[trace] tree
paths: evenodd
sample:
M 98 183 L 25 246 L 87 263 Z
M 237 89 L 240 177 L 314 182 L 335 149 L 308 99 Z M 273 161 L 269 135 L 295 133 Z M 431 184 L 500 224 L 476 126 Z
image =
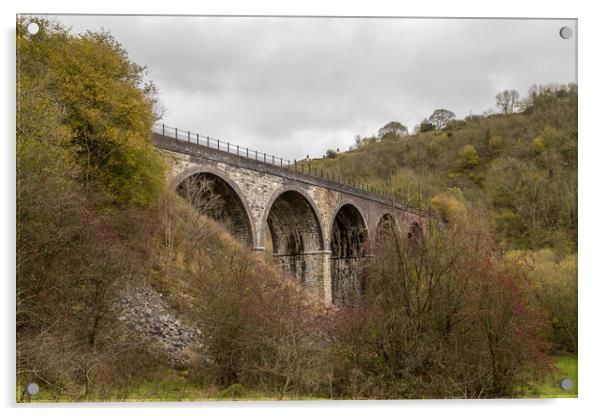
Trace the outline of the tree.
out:
M 71 129 L 69 147 L 74 151 L 81 166 L 82 179 L 87 189 L 99 184 L 118 203 L 132 202 L 142 205 L 149 204 L 164 188 L 164 174 L 166 166 L 154 150 L 151 141 L 151 127 L 156 117 L 156 90 L 152 83 L 144 81 L 145 69 L 131 61 L 126 50 L 107 32 L 72 35 L 63 27 L 40 19 L 40 32 L 33 37 L 28 37 L 21 21 L 17 29 L 17 46 L 19 83 L 31 80 L 43 80 L 46 92 L 61 109 L 65 127 Z
M 555 227 L 558 223 L 559 213 L 564 211 L 569 204 L 570 198 L 565 195 L 560 204 L 555 201 L 555 178 L 550 178 L 548 172 L 535 163 L 514 158 L 502 157 L 494 161 L 487 176 L 486 187 L 493 203 L 495 208 L 499 209 L 501 215 L 499 223 L 506 237 L 516 235 L 519 239 L 512 242 L 515 247 L 532 248 L 544 243 L 549 237 L 547 229 Z M 513 212 L 517 216 L 512 219 L 504 208 Z M 506 229 L 509 224 L 518 227 L 513 230 Z
M 415 133 L 419 133 L 417 132 L 423 133 L 435 130 L 436 128 L 434 125 L 425 119 L 420 124 L 415 127 Z
M 519 393 L 527 378 L 546 369 L 548 361 L 542 352 L 547 346 L 540 332 L 546 327 L 540 312 L 529 305 L 529 283 L 521 266 L 499 257 L 492 237 L 477 228 L 430 223 L 428 230 L 418 242 L 392 229 L 379 235 L 375 247 L 375 261 L 368 264 L 361 301 L 356 307 L 340 310 L 333 329 L 336 346 L 334 364 L 334 390 L 351 397 L 395 398 L 404 397 L 509 397 Z
M 400 122 L 395 121 L 391 121 L 384 126 L 378 130 L 378 137 L 381 139 L 387 136 L 392 136 L 403 137 L 408 135 L 408 128 Z
M 137 77 L 139 68 L 129 62 L 123 50 L 107 37 L 91 34 L 72 36 L 63 27 L 38 19 L 41 29 L 37 35 L 27 37 L 22 19 L 17 22 L 17 127 L 16 131 L 17 181 L 16 296 L 17 384 L 35 381 L 44 386 L 77 399 L 107 387 L 120 388 L 129 382 L 131 374 L 147 366 L 131 357 L 152 355 L 133 331 L 126 331 L 124 322 L 116 319 L 120 311 L 119 292 L 128 280 L 143 277 L 147 262 L 140 257 L 151 258 L 141 241 L 152 241 L 149 223 L 144 222 L 144 239 L 137 230 L 142 221 L 132 221 L 128 214 L 146 203 L 150 206 L 165 181 L 161 163 L 150 141 L 150 126 L 152 122 L 152 101 Z M 127 231 L 117 226 L 119 220 L 127 224 Z M 148 210 L 143 218 L 156 220 Z
M 520 95 L 516 90 L 512 89 L 510 90 L 505 90 L 496 94 L 496 105 L 501 109 L 504 114 L 508 114 L 513 113 L 514 109 L 518 106 Z
M 186 286 L 186 301 L 180 304 L 181 311 L 195 322 L 201 333 L 196 349 L 198 354 L 191 370 L 195 378 L 204 383 L 211 382 L 225 388 L 234 384 L 257 386 L 277 392 L 281 395 L 304 391 L 311 395 L 309 389 L 320 387 L 326 378 L 328 368 L 323 359 L 328 349 L 322 337 L 318 312 L 316 305 L 292 281 L 285 279 L 246 247 L 235 244 L 222 233 L 215 232 L 220 229 L 217 224 L 201 216 L 185 205 L 176 204 L 167 213 L 172 218 L 170 233 L 176 236 L 175 244 L 164 248 L 177 251 L 185 261 L 173 262 L 169 279 Z
M 431 204 L 436 212 L 444 223 L 448 223 L 453 221 L 458 222 L 462 221 L 466 217 L 467 211 L 465 204 L 453 195 L 446 193 L 442 193 L 434 196 L 431 200 Z
M 544 249 L 533 252 L 516 250 L 508 252 L 505 257 L 512 261 L 523 263 L 528 272 L 528 277 L 534 287 L 535 300 L 547 313 L 547 317 L 551 325 L 551 339 L 556 350 L 576 353 L 578 348 L 578 307 L 577 296 L 578 292 L 577 277 L 577 258 L 575 254 L 564 257 L 555 253 L 549 249 Z
M 455 118 L 455 114 L 449 110 L 443 109 L 437 109 L 431 114 L 427 120 L 427 122 L 433 125 L 437 129 L 441 129 L 447 126 L 447 123 L 451 120 Z

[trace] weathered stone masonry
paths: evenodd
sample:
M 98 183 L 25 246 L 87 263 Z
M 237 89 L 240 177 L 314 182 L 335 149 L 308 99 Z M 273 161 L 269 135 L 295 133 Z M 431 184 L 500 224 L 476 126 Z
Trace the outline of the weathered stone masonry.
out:
M 392 220 L 400 232 L 407 234 L 423 223 L 423 218 L 416 212 L 371 193 L 321 178 L 289 170 L 215 149 L 154 133 L 154 142 L 159 151 L 171 164 L 169 183 L 175 191 L 184 181 L 196 178 L 210 180 L 214 192 L 222 196 L 224 208 L 219 212 L 229 224 L 233 234 L 242 242 L 257 250 L 265 250 L 264 237 L 267 231 L 271 237 L 274 261 L 281 269 L 297 279 L 305 289 L 328 302 L 347 303 L 358 289 L 357 263 L 363 257 L 372 255 L 378 228 L 385 218 Z

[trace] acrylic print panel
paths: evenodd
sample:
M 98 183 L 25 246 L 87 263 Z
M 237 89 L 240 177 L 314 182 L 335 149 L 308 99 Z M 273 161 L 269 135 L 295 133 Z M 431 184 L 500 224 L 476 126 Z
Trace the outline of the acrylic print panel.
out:
M 18 402 L 275 400 L 577 397 L 577 21 L 569 19 L 484 19 L 182 16 L 24 15 L 17 16 L 17 154 L 16 393 Z

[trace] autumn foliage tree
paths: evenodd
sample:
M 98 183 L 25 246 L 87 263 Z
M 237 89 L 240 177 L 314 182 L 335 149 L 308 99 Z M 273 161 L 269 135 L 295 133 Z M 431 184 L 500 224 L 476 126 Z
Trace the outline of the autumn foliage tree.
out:
M 62 27 L 39 19 L 41 30 L 34 36 L 28 36 L 22 24 L 17 26 L 17 40 L 18 86 L 22 94 L 43 94 L 62 114 L 63 128 L 68 130 L 68 144 L 77 157 L 82 181 L 87 186 L 100 186 L 118 202 L 150 203 L 161 191 L 165 166 L 150 145 L 150 130 L 156 116 L 155 89 L 153 84 L 145 80 L 144 68 L 130 61 L 126 51 L 110 34 L 89 32 L 78 36 L 71 35 Z M 27 90 L 30 85 L 34 90 Z
M 164 184 L 164 166 L 155 154 L 150 139 L 150 127 L 154 117 L 152 87 L 143 85 L 141 68 L 131 63 L 118 43 L 107 34 L 70 35 L 63 27 L 38 19 L 41 29 L 37 35 L 27 35 L 22 21 L 17 24 L 17 127 L 16 131 L 17 167 L 16 259 L 17 381 L 23 383 L 35 381 L 73 399 L 82 400 L 110 385 L 119 390 L 154 364 L 154 353 L 133 333 L 127 331 L 118 319 L 119 289 L 141 276 L 148 264 L 148 245 L 133 240 L 140 237 L 141 229 L 150 232 L 149 221 L 153 216 L 151 207 L 161 195 Z M 132 355 L 147 354 L 148 362 L 133 365 Z M 120 221 L 130 222 L 127 232 L 117 226 Z M 145 216 L 134 217 L 140 209 L 149 209 Z

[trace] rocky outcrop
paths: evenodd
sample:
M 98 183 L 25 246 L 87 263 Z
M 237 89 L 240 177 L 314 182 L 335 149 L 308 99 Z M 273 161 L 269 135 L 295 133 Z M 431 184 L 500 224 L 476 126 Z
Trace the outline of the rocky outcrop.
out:
M 200 331 L 192 326 L 184 324 L 177 318 L 175 313 L 169 306 L 163 295 L 148 285 L 141 286 L 131 286 L 123 292 L 119 319 L 138 332 L 143 336 L 157 341 L 163 346 L 175 365 L 187 364 L 192 354 L 192 347 L 199 347 L 200 337 Z

